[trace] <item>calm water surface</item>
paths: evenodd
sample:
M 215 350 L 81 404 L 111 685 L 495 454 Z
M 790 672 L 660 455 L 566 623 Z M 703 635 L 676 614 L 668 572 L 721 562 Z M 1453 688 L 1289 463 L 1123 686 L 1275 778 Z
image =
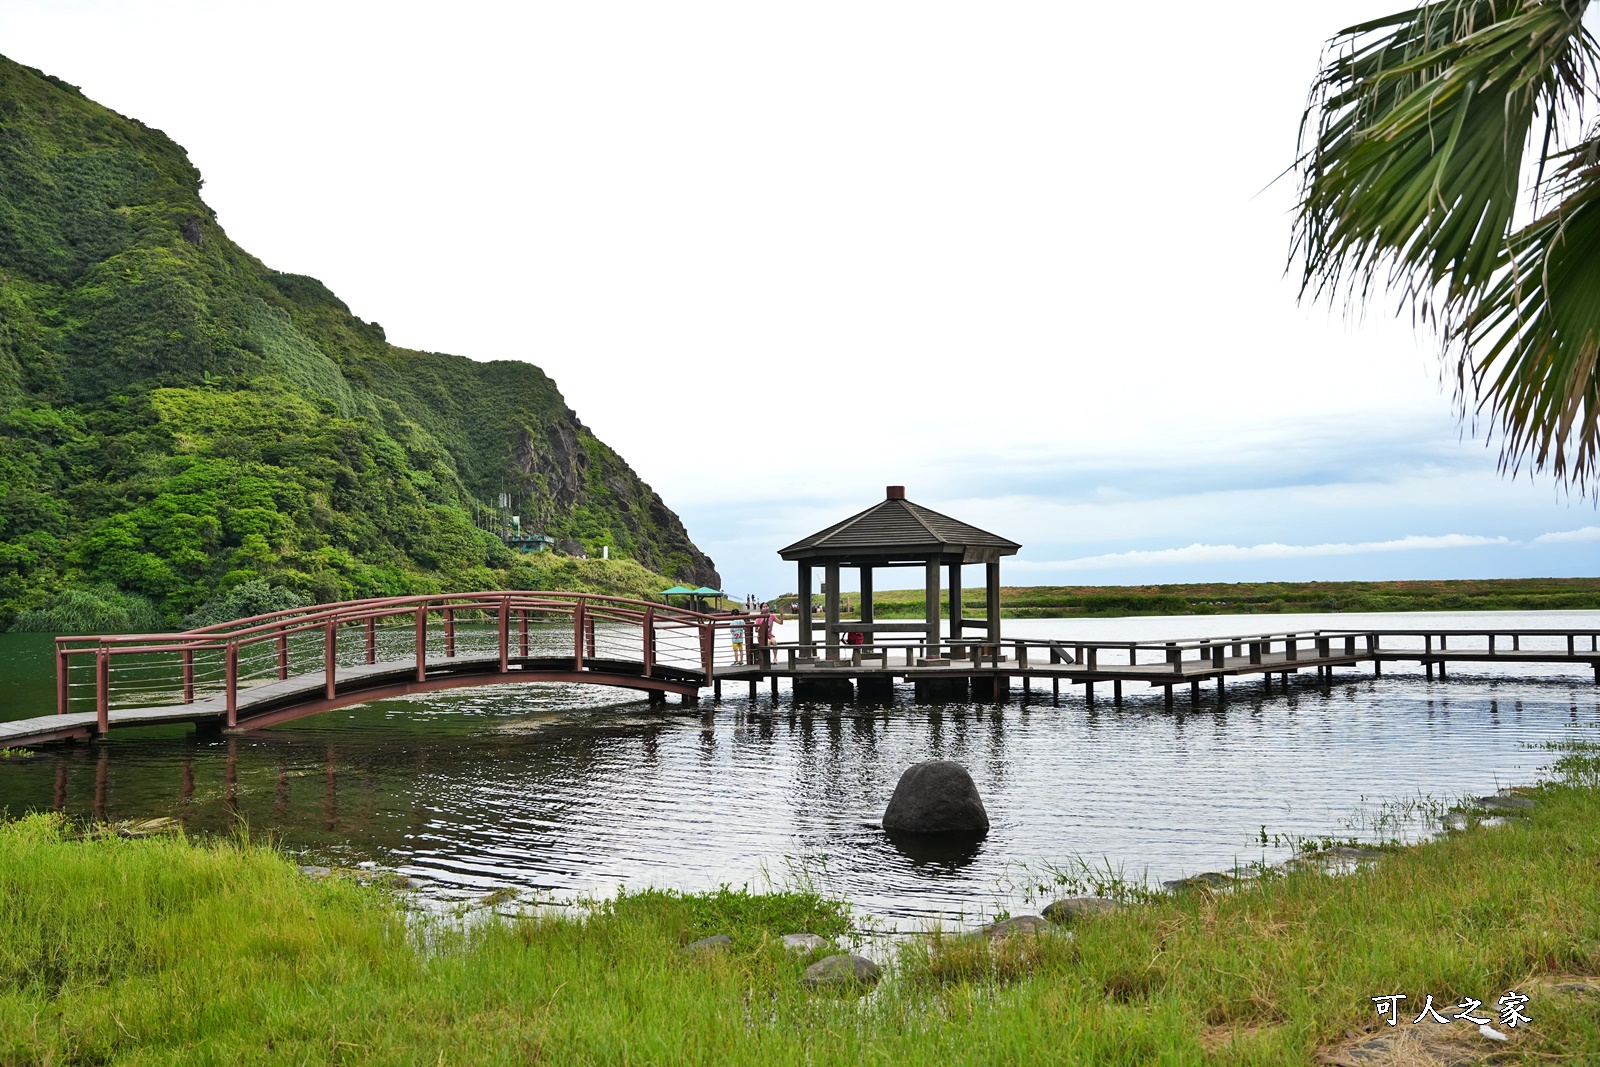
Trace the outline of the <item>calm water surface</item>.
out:
M 1600 696 L 1589 668 L 1452 668 L 1449 682 L 1426 682 L 1415 668 L 1389 665 L 1381 679 L 1353 671 L 1323 694 L 1307 675 L 1287 693 L 1264 697 L 1259 682 L 1235 682 L 1227 702 L 1163 709 L 1160 691 L 1130 687 L 1120 710 L 1103 697 L 1091 713 L 1075 689 L 1058 709 L 1036 690 L 1032 703 L 915 705 L 907 686 L 892 705 L 832 707 L 743 692 L 696 709 L 655 708 L 600 687 L 513 685 L 379 702 L 224 740 L 201 740 L 182 727 L 116 734 L 103 743 L 47 746 L 31 759 L 0 762 L 0 807 L 12 813 L 53 807 L 84 818 L 179 817 L 192 832 L 223 832 L 239 819 L 318 863 L 375 863 L 410 875 L 431 900 L 468 900 L 505 886 L 544 900 L 650 885 L 695 889 L 726 883 L 759 887 L 806 877 L 893 925 L 1024 908 L 1027 874 L 1083 860 L 1150 882 L 1288 855 L 1286 846 L 1262 846 L 1259 835 L 1367 835 L 1381 800 L 1425 796 L 1448 800 L 1534 780 L 1550 759 L 1543 742 L 1600 737 Z M 1434 626 L 1600 627 L 1600 612 L 1421 615 L 1259 616 L 1007 621 L 1009 635 L 1125 639 L 1216 635 L 1269 629 Z M 874 827 L 902 769 L 930 757 L 959 760 L 972 770 L 994 826 L 971 854 L 931 859 L 903 854 Z M 0 718 L 18 718 L 52 711 L 53 677 L 48 637 L 0 634 Z

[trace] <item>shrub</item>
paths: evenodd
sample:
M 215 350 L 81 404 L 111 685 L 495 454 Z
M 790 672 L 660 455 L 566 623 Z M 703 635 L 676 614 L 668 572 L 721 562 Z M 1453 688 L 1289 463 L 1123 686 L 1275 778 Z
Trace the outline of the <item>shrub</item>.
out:
M 149 633 L 166 629 L 160 613 L 154 604 L 143 596 L 122 591 L 113 584 L 103 583 L 89 588 L 67 588 L 57 593 L 39 608 L 21 612 L 11 628 L 15 631 L 66 633 Z

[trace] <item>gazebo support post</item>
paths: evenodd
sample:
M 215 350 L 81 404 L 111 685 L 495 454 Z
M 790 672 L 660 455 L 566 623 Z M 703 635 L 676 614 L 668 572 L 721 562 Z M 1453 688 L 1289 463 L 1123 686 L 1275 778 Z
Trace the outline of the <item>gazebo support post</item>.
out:
M 875 621 L 873 602 L 873 568 L 871 564 L 862 564 L 859 569 L 860 599 L 859 618 L 862 623 L 870 624 Z
M 814 653 L 806 647 L 813 642 L 812 617 L 812 567 L 809 562 L 802 561 L 798 563 L 797 619 L 798 623 L 798 641 L 801 647 L 800 654 L 802 658 L 810 658 Z
M 925 566 L 925 618 L 927 634 L 926 639 L 928 646 L 926 658 L 930 660 L 940 659 L 940 562 L 937 556 L 930 556 Z
M 948 576 L 950 631 L 952 641 L 960 641 L 963 637 L 961 563 L 950 563 L 948 567 Z
M 839 660 L 840 637 L 839 632 L 840 610 L 839 580 L 840 570 L 838 562 L 830 561 L 825 566 L 824 612 L 825 616 L 825 634 L 828 660 L 835 661 Z
M 1001 639 L 1000 610 L 1000 564 L 998 559 L 992 559 L 985 564 L 985 580 L 987 636 L 989 642 L 997 647 Z

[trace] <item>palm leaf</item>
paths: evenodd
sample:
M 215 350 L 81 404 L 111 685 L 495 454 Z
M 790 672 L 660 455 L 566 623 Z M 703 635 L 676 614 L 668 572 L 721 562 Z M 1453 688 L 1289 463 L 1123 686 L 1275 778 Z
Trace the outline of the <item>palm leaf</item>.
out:
M 1535 467 L 1581 486 L 1597 485 L 1600 436 L 1600 379 L 1596 375 L 1600 341 L 1600 166 L 1595 165 L 1596 145 L 1594 141 L 1570 157 L 1551 196 L 1557 206 L 1513 235 L 1509 243 L 1509 266 L 1453 330 L 1450 338 L 1458 348 L 1458 372 L 1472 379 L 1461 383 L 1477 396 L 1488 398 L 1504 443 L 1502 466 L 1515 470 L 1524 457 Z
M 1559 143 L 1563 121 L 1594 88 L 1596 45 L 1581 24 L 1588 0 L 1441 0 L 1346 29 L 1332 40 L 1334 58 L 1315 81 L 1301 131 L 1301 192 L 1292 250 L 1303 266 L 1302 295 L 1366 299 L 1379 287 L 1393 287 L 1439 329 L 1456 366 L 1463 413 L 1488 412 L 1502 442 L 1502 467 L 1514 471 L 1524 462 L 1584 488 L 1596 484 L 1596 346 L 1600 339 L 1600 175 Z M 1548 158 L 1567 159 L 1541 199 L 1547 210 L 1524 228 L 1514 229 L 1531 142 L 1542 124 L 1542 147 L 1535 153 L 1541 176 Z

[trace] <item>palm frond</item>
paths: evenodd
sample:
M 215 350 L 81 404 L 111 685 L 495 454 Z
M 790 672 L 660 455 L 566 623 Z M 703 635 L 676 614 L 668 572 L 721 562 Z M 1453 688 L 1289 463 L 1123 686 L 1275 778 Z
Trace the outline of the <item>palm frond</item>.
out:
M 1579 486 L 1595 486 L 1600 479 L 1600 379 L 1596 376 L 1600 342 L 1600 163 L 1600 138 L 1593 138 L 1569 155 L 1550 196 L 1556 206 L 1511 236 L 1506 267 L 1495 283 L 1451 329 L 1447 338 L 1457 350 L 1457 368 L 1463 395 L 1471 393 L 1490 409 L 1503 441 L 1502 467 L 1515 471 L 1523 460 Z
M 1302 264 L 1302 296 L 1366 300 L 1379 288 L 1392 288 L 1439 329 L 1456 364 L 1463 413 L 1489 412 L 1502 437 L 1502 467 L 1514 471 L 1524 462 L 1582 486 L 1595 481 L 1594 338 L 1600 338 L 1600 290 L 1582 290 L 1590 277 L 1584 255 L 1600 267 L 1587 225 L 1600 226 L 1593 168 L 1578 167 L 1558 135 L 1594 88 L 1597 47 L 1581 23 L 1588 0 L 1441 0 L 1345 29 L 1332 40 L 1333 57 L 1313 85 L 1301 130 L 1301 187 L 1291 255 Z M 1534 136 L 1541 177 L 1547 160 L 1567 158 L 1542 201 L 1555 206 L 1520 231 L 1514 227 Z

